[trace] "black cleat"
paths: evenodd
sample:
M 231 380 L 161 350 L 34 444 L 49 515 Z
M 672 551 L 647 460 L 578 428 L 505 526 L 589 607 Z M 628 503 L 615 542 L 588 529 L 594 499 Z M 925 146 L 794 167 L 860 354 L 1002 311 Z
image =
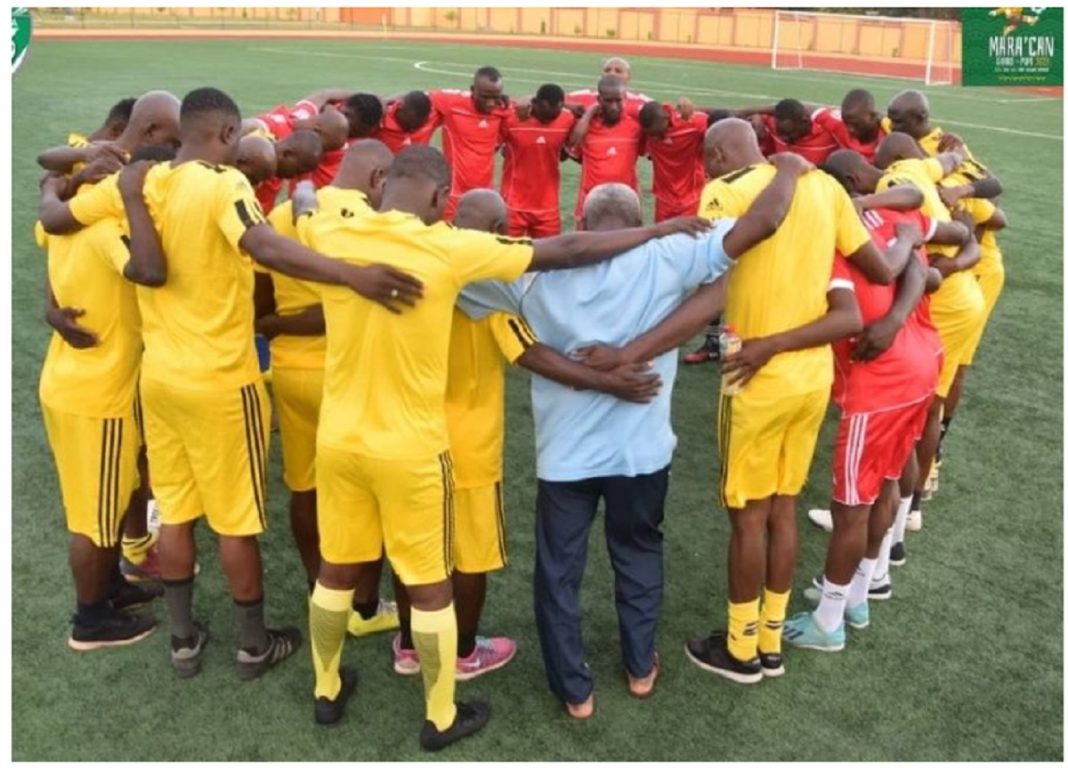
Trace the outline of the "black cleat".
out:
M 239 678 L 243 681 L 249 681 L 260 677 L 272 667 L 293 655 L 301 645 L 302 637 L 299 629 L 292 627 L 286 627 L 279 629 L 266 629 L 268 644 L 266 649 L 258 655 L 251 651 L 244 649 L 239 650 L 237 656 L 237 670 Z
M 135 610 L 149 604 L 158 598 L 163 596 L 164 591 L 161 582 L 145 582 L 138 584 L 128 582 L 124 579 L 109 600 L 114 610 L 119 611 Z
M 344 667 L 340 669 L 341 687 L 337 697 L 332 700 L 322 697 L 315 698 L 314 719 L 317 724 L 325 726 L 333 726 L 341 721 L 348 701 L 356 691 L 357 683 L 357 674 L 354 668 Z
M 425 721 L 420 737 L 420 746 L 427 751 L 438 751 L 481 730 L 489 721 L 491 713 L 489 703 L 484 701 L 457 702 L 456 703 L 456 714 L 453 724 L 444 731 L 439 731 L 431 721 Z
M 692 638 L 685 645 L 686 656 L 698 667 L 737 683 L 752 684 L 760 682 L 763 678 L 763 669 L 759 657 L 743 662 L 734 658 L 727 649 L 727 638 L 723 632 L 716 632 L 707 637 Z
M 758 652 L 758 656 L 764 677 L 782 677 L 785 673 L 785 667 L 783 661 L 783 657 L 781 653 L 768 653 Z
M 206 628 L 198 623 L 194 622 L 195 633 L 192 637 L 184 639 L 171 636 L 171 661 L 176 673 L 179 678 L 190 678 L 196 676 L 200 670 L 204 649 L 209 639 L 209 634 Z
M 904 565 L 906 562 L 906 551 L 903 541 L 892 545 L 889 557 L 889 564 L 896 567 Z
M 75 651 L 91 651 L 103 648 L 130 645 L 146 638 L 154 632 L 157 626 L 156 620 L 148 616 L 126 614 L 115 612 L 92 624 L 81 623 L 77 614 L 73 620 L 72 630 L 68 640 L 68 646 Z
M 879 586 L 870 586 L 868 592 L 868 599 L 877 601 L 882 600 L 889 600 L 892 595 L 892 585 L 890 581 L 887 581 L 886 583 Z

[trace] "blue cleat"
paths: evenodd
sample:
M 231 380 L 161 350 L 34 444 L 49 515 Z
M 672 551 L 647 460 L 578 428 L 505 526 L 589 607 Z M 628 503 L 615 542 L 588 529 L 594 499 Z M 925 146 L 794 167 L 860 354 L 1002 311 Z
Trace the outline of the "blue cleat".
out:
M 846 624 L 855 629 L 862 629 L 867 628 L 870 624 L 870 618 L 869 605 L 868 601 L 865 601 L 851 608 L 847 607 L 844 616 Z
M 829 652 L 835 652 L 843 650 L 845 646 L 845 622 L 832 632 L 825 632 L 816 623 L 812 613 L 799 613 L 785 622 L 783 633 L 784 640 L 797 647 Z

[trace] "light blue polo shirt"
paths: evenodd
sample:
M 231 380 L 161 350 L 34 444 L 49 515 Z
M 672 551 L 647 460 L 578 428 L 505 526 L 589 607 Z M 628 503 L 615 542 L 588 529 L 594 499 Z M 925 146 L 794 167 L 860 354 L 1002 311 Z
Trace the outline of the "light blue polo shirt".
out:
M 661 322 L 699 285 L 710 283 L 725 273 L 732 263 L 723 249 L 723 238 L 735 222 L 731 219 L 718 220 L 715 229 L 697 238 L 682 234 L 657 239 L 605 262 L 582 268 L 529 274 L 514 283 L 489 281 L 472 284 L 463 289 L 457 306 L 476 320 L 496 310 L 522 315 L 544 343 L 566 354 L 596 342 L 620 347 Z M 536 437 L 538 478 L 550 481 L 570 481 L 603 476 L 636 476 L 659 471 L 670 463 L 677 440 L 670 423 L 671 396 L 678 363 L 677 349 L 657 357 L 652 364 L 664 384 L 650 404 L 632 404 L 603 393 L 576 390 L 536 375 L 532 379 L 532 398 Z

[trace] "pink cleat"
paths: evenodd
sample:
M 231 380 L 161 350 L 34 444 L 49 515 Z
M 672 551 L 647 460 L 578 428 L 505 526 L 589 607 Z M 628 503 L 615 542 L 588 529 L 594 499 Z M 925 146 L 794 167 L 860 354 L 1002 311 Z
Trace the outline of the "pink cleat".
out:
M 400 642 L 400 633 L 395 634 L 392 642 L 392 646 L 394 662 L 394 671 L 398 674 L 404 676 L 414 676 L 421 674 L 421 665 L 417 652 L 413 649 L 402 649 Z
M 517 649 L 515 641 L 505 637 L 480 637 L 476 638 L 476 645 L 470 656 L 457 659 L 456 677 L 457 681 L 467 681 L 489 672 L 499 669 L 509 663 L 515 656 Z

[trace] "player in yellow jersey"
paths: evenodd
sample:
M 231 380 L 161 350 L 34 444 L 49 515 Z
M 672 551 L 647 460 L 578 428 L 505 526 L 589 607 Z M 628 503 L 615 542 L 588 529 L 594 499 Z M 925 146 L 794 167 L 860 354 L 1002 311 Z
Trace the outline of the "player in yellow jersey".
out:
M 829 342 L 855 332 L 860 317 L 853 299 L 842 291 L 829 290 L 835 250 L 852 259 L 872 280 L 886 285 L 906 264 L 888 265 L 875 247 L 844 189 L 826 173 L 815 171 L 800 177 L 791 209 L 776 233 L 741 258 L 729 276 L 724 320 L 744 341 L 805 327 L 803 348 L 773 357 L 735 395 L 721 389 L 720 409 L 721 499 L 730 516 L 728 631 L 690 640 L 686 653 L 698 666 L 735 682 L 752 683 L 784 673 L 781 652 L 782 631 L 796 560 L 796 499 L 806 480 L 834 375 Z M 733 117 L 714 124 L 706 136 L 705 161 L 710 181 L 704 188 L 699 213 L 711 219 L 742 216 L 776 172 L 761 154 L 751 124 Z
M 397 155 L 387 175 L 380 212 L 357 218 L 325 211 L 299 220 L 311 246 L 346 263 L 362 264 L 371 257 L 406 268 L 426 285 L 425 296 L 412 312 L 395 317 L 368 302 L 327 286 L 322 293 L 327 329 L 327 362 L 316 457 L 322 563 L 310 610 L 317 721 L 322 724 L 338 723 L 356 682 L 352 672 L 340 673 L 342 646 L 354 587 L 365 564 L 376 562 L 383 548 L 411 597 L 411 633 L 420 658 L 426 699 L 426 720 L 419 740 L 426 750 L 437 750 L 482 728 L 489 719 L 488 705 L 480 702 L 454 704 L 457 629 L 450 576 L 453 569 L 453 476 L 444 406 L 451 320 L 456 297 L 464 284 L 481 279 L 515 279 L 525 271 L 576 266 L 601 260 L 670 231 L 699 231 L 696 220 L 678 219 L 655 228 L 603 233 L 573 233 L 541 241 L 519 240 L 457 229 L 441 221 L 449 196 L 452 173 L 438 149 L 415 145 Z
M 126 583 L 119 571 L 120 532 L 127 514 L 144 514 L 143 499 L 138 499 L 140 428 L 135 412 L 137 380 L 141 358 L 140 320 L 134 287 L 122 275 L 129 256 L 124 221 L 112 218 L 70 235 L 52 236 L 37 228 L 38 244 L 48 252 L 47 298 L 49 323 L 55 328 L 42 369 L 39 390 L 47 436 L 54 455 L 70 536 L 70 562 L 77 595 L 77 606 L 68 643 L 72 649 L 82 651 L 134 643 L 154 632 L 157 623 L 151 616 L 119 612 L 161 596 L 160 587 L 141 588 Z M 167 159 L 148 150 L 141 150 L 142 158 Z
M 453 311 L 445 404 L 455 483 L 454 509 L 455 517 L 454 556 L 456 566 L 451 577 L 457 621 L 457 680 L 466 681 L 505 666 L 516 654 L 516 644 L 510 637 L 482 637 L 478 632 L 487 589 L 487 574 L 506 567 L 507 553 L 502 484 L 503 475 L 505 363 L 519 365 L 543 377 L 577 389 L 602 391 L 633 402 L 648 402 L 660 386 L 660 378 L 647 372 L 644 365 L 627 365 L 601 373 L 568 358 L 541 342 L 522 317 L 500 311 L 476 322 L 458 308 Z M 459 200 L 452 224 L 459 228 L 504 235 L 508 229 L 508 208 L 496 190 L 477 189 L 466 192 Z M 420 663 L 411 637 L 410 610 L 401 599 L 401 631 L 393 642 L 395 672 L 406 675 L 420 674 Z
M 282 140 L 274 141 L 258 133 L 244 135 L 240 141 L 238 158 L 235 167 L 242 172 L 254 188 L 270 178 L 289 179 L 311 172 L 321 162 L 323 153 L 322 140 L 314 130 L 302 129 L 294 132 Z
M 271 340 L 272 386 L 279 412 L 285 482 L 290 491 L 290 525 L 307 577 L 310 595 L 313 590 L 320 563 L 315 474 L 315 444 L 321 402 L 326 349 L 325 324 L 317 287 L 278 273 L 257 270 L 255 292 L 257 312 L 256 330 Z M 325 210 L 346 210 L 355 215 L 364 215 L 380 202 L 384 176 L 394 156 L 381 142 L 366 139 L 349 148 L 333 182 L 319 191 L 318 202 Z M 355 593 L 348 631 L 357 637 L 398 628 L 396 603 L 379 598 L 380 571 L 369 571 Z M 286 201 L 267 217 L 278 233 L 293 240 L 299 240 L 293 217 L 293 201 Z M 247 135 L 240 140 L 243 146 L 251 137 Z
M 119 178 L 111 177 L 66 203 L 42 194 L 41 213 L 45 228 L 62 232 L 125 214 L 130 224 L 131 257 L 124 274 L 137 284 L 145 349 L 141 373 L 141 394 L 153 481 L 161 514 L 160 559 L 171 626 L 171 661 L 180 677 L 198 673 L 208 633 L 192 617 L 193 566 L 195 555 L 194 525 L 202 515 L 219 537 L 220 555 L 235 604 L 238 635 L 237 672 L 244 681 L 258 676 L 293 653 L 301 641 L 297 628 L 265 628 L 262 571 L 257 537 L 265 528 L 265 473 L 270 407 L 264 391 L 253 342 L 253 275 L 248 254 L 268 267 L 304 279 L 338 283 L 395 308 L 415 302 L 421 294 L 421 283 L 396 269 L 383 266 L 356 267 L 326 258 L 276 234 L 262 217 L 247 180 L 233 168 L 239 138 L 240 112 L 231 98 L 214 87 L 191 91 L 182 101 L 180 120 L 181 149 L 172 163 L 126 169 Z
M 69 160 L 80 155 L 65 152 L 70 149 L 83 150 L 94 144 L 107 144 L 119 138 L 127 128 L 136 98 L 127 98 L 121 100 L 111 107 L 102 125 L 87 136 L 77 132 L 69 132 L 65 147 L 47 150 L 38 156 L 38 163 L 48 171 L 63 172 L 64 156 Z

